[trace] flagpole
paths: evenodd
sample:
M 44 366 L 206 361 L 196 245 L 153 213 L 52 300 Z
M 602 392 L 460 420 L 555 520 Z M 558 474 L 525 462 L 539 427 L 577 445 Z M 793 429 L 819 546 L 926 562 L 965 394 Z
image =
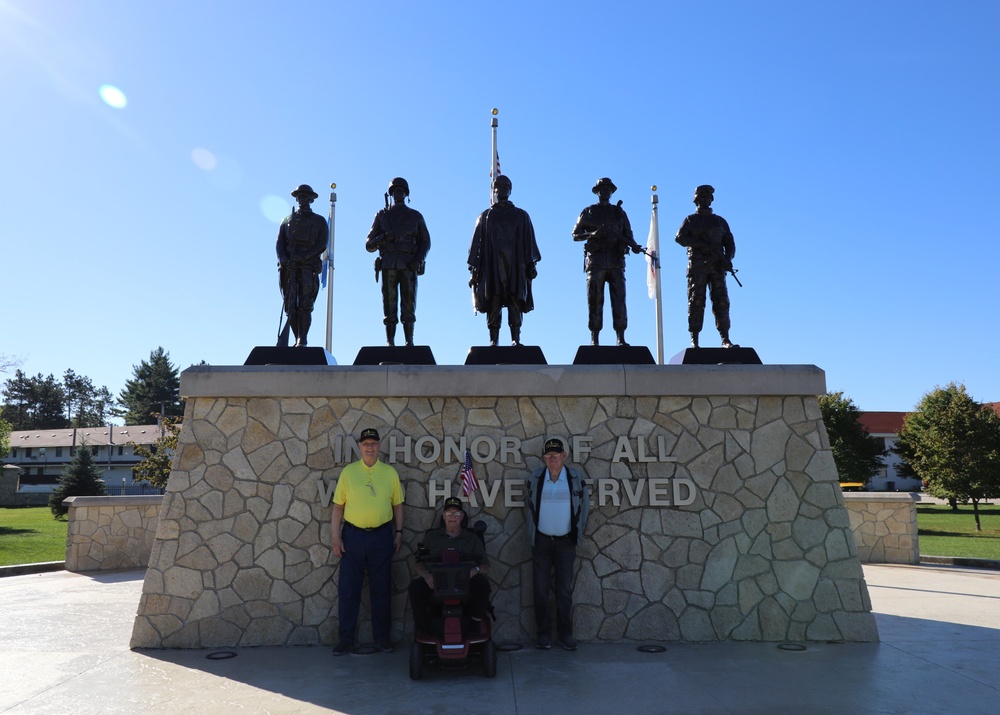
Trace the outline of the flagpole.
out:
M 490 206 L 494 203 L 493 187 L 492 184 L 496 176 L 499 163 L 498 158 L 497 139 L 498 121 L 497 117 L 498 113 L 498 108 L 492 108 L 492 116 L 491 123 L 492 133 L 492 154 L 490 175 L 491 179 L 490 184 Z
M 657 365 L 663 365 L 664 355 L 662 313 L 661 274 L 661 268 L 659 254 L 658 209 L 658 197 L 656 193 L 657 188 L 655 184 L 651 187 L 652 193 L 651 199 L 652 208 L 651 219 L 651 234 L 656 236 L 656 249 L 652 256 L 653 271 L 655 286 L 656 339 L 657 343 Z
M 336 192 L 335 194 L 336 183 L 331 183 L 329 222 L 328 227 L 328 246 L 324 260 L 325 276 L 327 280 L 327 299 L 326 332 L 325 346 L 327 351 L 332 354 L 332 324 L 333 306 L 334 244 Z

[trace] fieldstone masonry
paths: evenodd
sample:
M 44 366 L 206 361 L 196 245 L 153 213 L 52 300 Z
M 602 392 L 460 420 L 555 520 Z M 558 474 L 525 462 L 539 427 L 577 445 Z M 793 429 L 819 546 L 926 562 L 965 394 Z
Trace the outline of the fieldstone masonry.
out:
M 77 496 L 65 498 L 64 503 L 69 506 L 66 554 L 66 570 L 73 572 L 144 568 L 149 560 L 162 499 L 158 496 L 86 497 Z
M 337 563 L 329 551 L 329 496 L 341 467 L 334 448 L 370 425 L 389 438 L 517 438 L 521 451 L 474 466 L 481 484 L 516 488 L 529 470 L 541 468 L 541 446 L 546 438 L 585 436 L 590 451 L 569 458 L 596 487 L 590 521 L 579 554 L 575 594 L 575 635 L 582 640 L 654 640 L 875 641 L 879 637 L 816 397 L 826 391 L 823 371 L 811 366 L 287 367 L 200 367 L 183 372 L 182 391 L 188 402 L 173 472 L 164 500 L 131 642 L 133 648 L 205 647 L 331 643 L 336 637 Z M 486 520 L 498 640 L 533 637 L 530 552 L 522 509 L 499 497 L 488 507 L 478 501 L 472 517 Z M 413 628 L 406 601 L 412 548 L 436 517 L 428 493 L 458 492 L 458 462 L 444 453 L 435 461 L 396 462 L 406 493 L 404 548 L 393 566 L 393 636 L 401 640 Z M 664 446 L 669 454 L 645 459 L 615 458 L 623 435 L 638 444 Z M 693 493 L 680 501 L 669 488 L 650 506 L 652 482 L 694 484 Z M 360 640 L 371 638 L 365 613 Z

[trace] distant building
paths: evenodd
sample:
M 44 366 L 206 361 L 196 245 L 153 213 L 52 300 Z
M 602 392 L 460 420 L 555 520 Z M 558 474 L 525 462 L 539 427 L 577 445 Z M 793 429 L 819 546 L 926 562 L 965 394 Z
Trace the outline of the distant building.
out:
M 872 436 L 883 440 L 884 446 L 889 451 L 897 441 L 899 432 L 902 428 L 906 412 L 863 412 L 859 418 L 859 422 L 865 427 Z M 923 487 L 920 479 L 903 477 L 898 474 L 897 469 L 901 460 L 896 454 L 889 452 L 883 459 L 885 465 L 876 476 L 869 481 L 868 491 L 918 491 Z
M 109 494 L 121 494 L 134 485 L 132 468 L 142 460 L 135 455 L 129 442 L 150 446 L 161 436 L 161 426 L 154 425 L 89 427 L 85 428 L 13 431 L 10 438 L 10 454 L 2 460 L 4 465 L 12 465 L 20 468 L 20 491 L 26 493 L 48 493 L 57 485 L 60 476 L 79 448 L 91 449 Z

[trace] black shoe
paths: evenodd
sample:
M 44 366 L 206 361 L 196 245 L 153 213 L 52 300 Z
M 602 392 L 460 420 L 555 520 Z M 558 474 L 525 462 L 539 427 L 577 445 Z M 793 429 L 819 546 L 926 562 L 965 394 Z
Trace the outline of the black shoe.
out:
M 577 643 L 572 636 L 565 636 L 558 639 L 560 646 L 564 649 L 568 651 L 577 651 Z
M 382 640 L 376 641 L 376 647 L 380 652 L 385 653 L 391 653 L 396 651 L 390 640 Z
M 353 647 L 353 643 L 343 642 L 338 642 L 332 651 L 333 656 L 341 656 L 350 653 Z
M 548 635 L 541 635 L 537 637 L 536 645 L 537 649 L 546 650 L 551 648 L 551 637 Z

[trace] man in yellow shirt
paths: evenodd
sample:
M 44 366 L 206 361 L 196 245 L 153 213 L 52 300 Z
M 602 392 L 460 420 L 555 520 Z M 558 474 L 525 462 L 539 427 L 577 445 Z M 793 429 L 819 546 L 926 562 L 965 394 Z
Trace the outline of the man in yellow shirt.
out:
M 331 549 L 340 560 L 338 613 L 339 617 L 338 642 L 332 653 L 338 656 L 350 652 L 353 647 L 357 627 L 362 587 L 366 572 L 369 580 L 373 634 L 378 650 L 391 653 L 394 649 L 390 639 L 391 559 L 402 545 L 403 513 L 403 494 L 398 474 L 394 468 L 378 459 L 380 438 L 377 430 L 369 428 L 362 431 L 358 439 L 362 459 L 348 465 L 342 470 L 334 493 L 331 518 Z

